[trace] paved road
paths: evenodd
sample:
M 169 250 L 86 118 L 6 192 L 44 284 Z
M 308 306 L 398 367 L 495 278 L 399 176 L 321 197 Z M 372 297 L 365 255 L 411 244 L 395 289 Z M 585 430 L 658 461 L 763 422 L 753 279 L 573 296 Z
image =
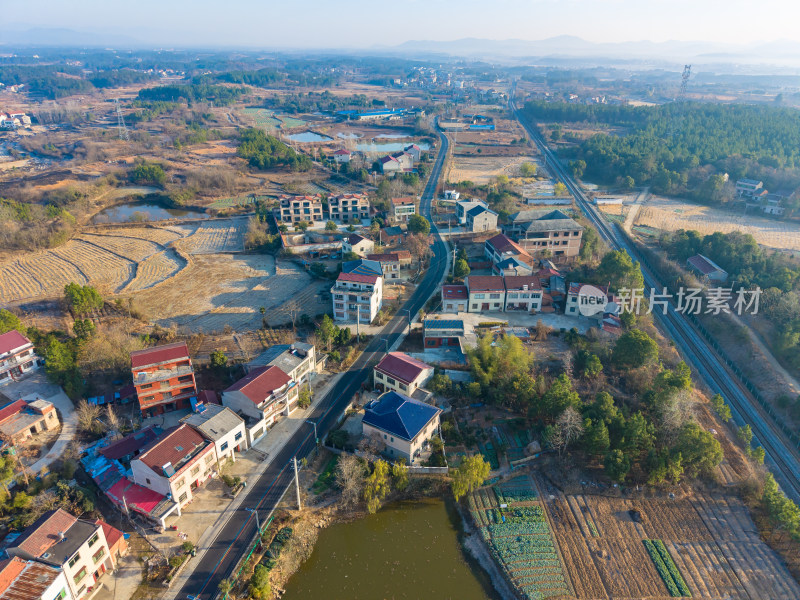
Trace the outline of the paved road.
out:
M 722 359 L 710 346 L 685 315 L 679 314 L 671 303 L 665 315 L 658 310 L 653 312 L 662 327 L 676 343 L 686 361 L 704 380 L 713 393 L 720 393 L 731 407 L 735 421 L 740 425 L 749 424 L 754 432 L 754 441 L 765 448 L 767 462 L 784 492 L 795 501 L 800 501 L 800 453 L 782 433 L 771 416 L 767 414 L 747 390 L 726 368 Z M 642 271 L 646 287 L 660 290 L 665 287 L 658 277 L 641 259 L 636 248 L 617 230 L 609 226 L 604 219 L 589 202 L 585 195 L 541 137 L 538 131 L 534 130 L 520 114 L 514 103 L 513 96 L 509 106 L 521 124 L 539 147 L 552 171 L 567 187 L 575 198 L 578 205 L 593 223 L 600 234 L 612 248 L 624 250 L 642 264 Z
M 177 598 L 184 599 L 191 595 L 201 600 L 211 599 L 217 597 L 219 583 L 231 575 L 240 557 L 250 546 L 256 531 L 255 517 L 246 508 L 257 508 L 262 524 L 274 509 L 292 481 L 293 473 L 291 462 L 293 457 L 303 458 L 314 448 L 313 430 L 310 426 L 292 436 L 261 476 L 248 486 L 245 499 L 234 513 L 196 565 L 193 573 L 177 594 Z M 318 402 L 309 419 L 317 423 L 320 438 L 324 438 L 354 394 L 367 380 L 371 366 L 385 348 L 384 338 L 388 339 L 389 347 L 395 342 L 408 324 L 408 310 L 414 316 L 425 304 L 442 280 L 447 266 L 447 248 L 435 229 L 431 266 L 415 291 L 380 334 L 375 336 L 364 352 L 330 392 Z M 445 136 L 440 133 L 441 147 L 420 202 L 420 211 L 430 218 L 430 210 L 449 145 Z

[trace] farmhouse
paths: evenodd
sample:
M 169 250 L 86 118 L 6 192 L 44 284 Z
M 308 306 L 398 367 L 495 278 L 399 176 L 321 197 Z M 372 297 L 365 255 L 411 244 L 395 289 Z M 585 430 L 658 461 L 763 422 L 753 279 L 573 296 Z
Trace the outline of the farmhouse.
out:
M 21 399 L 7 404 L 0 409 L 0 431 L 5 439 L 14 445 L 24 443 L 39 433 L 57 428 L 59 424 L 59 420 L 56 409 L 51 403 L 41 399 L 37 399 L 30 402 Z
M 460 196 L 459 192 L 455 190 L 445 190 L 443 196 L 444 199 L 449 200 L 458 200 Z
M 471 275 L 466 278 L 466 285 L 468 289 L 469 305 L 469 312 L 477 312 L 502 311 L 505 305 L 505 287 L 504 278 L 499 276 L 473 276 Z
M 352 234 L 342 240 L 342 250 L 343 254 L 351 252 L 363 257 L 368 253 L 373 251 L 375 246 L 374 241 L 356 234 Z
M 713 282 L 724 283 L 728 277 L 728 273 L 709 258 L 699 254 L 687 259 L 687 264 L 689 268 L 701 278 Z
M 394 390 L 384 394 L 366 406 L 362 424 L 364 437 L 375 437 L 386 445 L 385 453 L 391 458 L 397 459 L 403 458 L 411 465 L 415 464 L 432 437 L 438 434 L 441 410 L 435 407 L 413 399 Z
M 314 345 L 303 342 L 293 342 L 295 343 L 274 345 L 265 351 L 255 359 L 245 365 L 245 372 L 249 373 L 255 368 L 263 366 L 277 366 L 291 378 L 299 383 L 310 380 L 313 376 L 317 369 L 316 351 Z
M 392 198 L 391 203 L 393 212 L 392 215 L 394 222 L 407 222 L 410 216 L 416 213 L 416 200 L 411 197 L 401 197 L 399 198 Z
M 570 283 L 566 297 L 565 314 L 571 316 L 577 316 L 582 315 L 602 319 L 606 310 L 601 310 L 596 312 L 592 312 L 591 304 L 582 313 L 581 304 L 581 297 L 590 297 L 585 287 L 593 287 L 601 291 L 602 296 L 596 296 L 596 302 L 598 305 L 615 300 L 614 296 L 609 294 L 607 286 L 588 286 L 588 284 L 576 283 Z
M 16 330 L 12 330 L 0 335 L 0 386 L 13 380 L 19 379 L 25 374 L 38 369 L 41 359 L 35 354 L 32 342 L 26 337 Z
M 99 454 L 111 460 L 118 460 L 125 465 L 129 465 L 130 461 L 140 454 L 141 450 L 156 439 L 162 434 L 162 430 L 158 426 L 150 425 L 98 449 Z
M 218 465 L 228 460 L 235 462 L 235 451 L 242 452 L 247 449 L 247 443 L 244 419 L 229 408 L 214 404 L 199 406 L 197 411 L 181 419 L 181 422 L 190 425 L 204 437 L 213 441 L 216 458 Z
M 538 276 L 528 276 L 508 276 L 504 277 L 504 281 L 506 289 L 506 302 L 504 310 L 511 311 L 540 312 L 542 307 L 543 291 Z
M 381 391 L 393 390 L 411 396 L 433 376 L 433 367 L 400 352 L 390 352 L 384 356 L 374 368 L 374 386 Z
M 64 571 L 54 567 L 31 560 L 27 561 L 17 557 L 13 557 L 0 562 L 0 598 L 11 600 L 49 600 L 65 598 L 74 599 Z
M 464 285 L 444 284 L 441 290 L 442 312 L 468 312 L 468 288 Z
M 480 206 L 475 206 L 467 212 L 465 228 L 468 232 L 476 233 L 481 232 L 493 231 L 497 229 L 497 224 L 498 214 L 487 208 Z
M 419 162 L 421 157 L 421 148 L 416 144 L 412 144 L 405 146 L 403 151 L 411 156 L 414 162 Z
M 484 242 L 484 255 L 491 261 L 493 265 L 497 265 L 508 258 L 516 258 L 520 263 L 529 264 L 533 262 L 532 258 L 529 253 L 518 244 L 503 234 L 498 234 Z
M 763 188 L 763 182 L 759 180 L 747 179 L 741 179 L 736 182 L 735 189 L 736 192 L 739 197 L 748 198 L 752 198 L 755 196 L 760 194 Z
M 178 511 L 192 499 L 194 490 L 204 483 L 211 476 L 216 458 L 214 443 L 187 424 L 183 423 L 167 430 L 147 446 L 131 463 L 132 478 L 135 483 L 177 501 Z
M 169 411 L 190 407 L 190 398 L 195 397 L 197 393 L 194 373 L 186 342 L 177 342 L 144 350 L 132 352 L 131 357 L 133 379 L 141 412 L 144 417 L 156 416 Z
M 381 244 L 389 246 L 395 246 L 401 244 L 406 232 L 399 226 L 391 226 L 380 230 L 379 237 Z
M 469 200 L 458 200 L 458 196 L 456 196 L 457 203 L 455 204 L 456 218 L 461 225 L 465 225 L 467 221 L 467 213 L 471 210 L 477 207 L 481 207 L 485 209 L 489 209 L 487 203 L 479 199 Z
M 384 279 L 389 280 L 398 279 L 400 276 L 401 269 L 410 268 L 412 260 L 410 252 L 405 250 L 397 250 L 399 251 L 377 254 L 370 254 L 366 256 L 368 260 L 380 263 L 383 273 Z
M 339 149 L 334 151 L 333 155 L 335 163 L 349 163 L 351 159 L 351 151 L 344 149 Z
M 363 220 L 369 219 L 370 205 L 368 198 L 365 194 L 343 194 L 328 197 L 328 209 L 330 219 L 343 223 L 359 223 Z
M 466 333 L 465 324 L 462 319 L 425 319 L 423 326 L 424 348 L 436 348 L 444 346 L 461 347 L 463 339 Z
M 534 253 L 540 253 L 546 250 L 552 253 L 553 257 L 557 258 L 561 257 L 565 258 L 574 257 L 579 253 L 583 227 L 559 210 L 548 211 L 536 210 L 518 211 L 511 215 L 509 224 L 503 227 L 503 232 L 527 251 Z
M 398 159 L 390 155 L 381 157 L 378 161 L 383 174 L 391 174 L 405 171 L 403 166 Z
M 317 195 L 295 196 L 283 195 L 279 197 L 278 221 L 289 224 L 303 221 L 310 222 L 323 220 L 323 215 L 322 198 L 318 193 Z
M 247 443 L 251 446 L 260 440 L 281 415 L 288 416 L 297 408 L 299 388 L 296 381 L 275 365 L 253 368 L 247 375 L 223 391 L 222 400 L 223 405 L 232 409 L 245 419 L 247 432 Z
M 61 508 L 45 513 L 17 537 L 6 549 L 8 556 L 44 564 L 60 569 L 65 575 L 72 596 L 78 600 L 86 597 L 104 573 L 115 569 L 119 555 L 127 549 L 122 532 L 99 520 L 93 521 L 78 519 Z M 116 551 L 112 553 L 112 546 Z
M 341 272 L 331 290 L 334 320 L 339 321 L 351 321 L 356 320 L 362 323 L 370 323 L 374 320 L 382 306 L 382 291 L 383 277 L 379 275 Z

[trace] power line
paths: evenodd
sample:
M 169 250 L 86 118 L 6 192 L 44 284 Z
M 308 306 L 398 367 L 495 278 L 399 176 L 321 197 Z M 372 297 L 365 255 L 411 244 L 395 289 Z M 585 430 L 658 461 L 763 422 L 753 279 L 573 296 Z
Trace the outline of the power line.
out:
M 118 98 L 114 98 L 116 112 L 118 120 L 119 137 L 124 140 L 129 141 L 129 133 L 124 121 L 124 117 L 122 112 L 120 103 Z

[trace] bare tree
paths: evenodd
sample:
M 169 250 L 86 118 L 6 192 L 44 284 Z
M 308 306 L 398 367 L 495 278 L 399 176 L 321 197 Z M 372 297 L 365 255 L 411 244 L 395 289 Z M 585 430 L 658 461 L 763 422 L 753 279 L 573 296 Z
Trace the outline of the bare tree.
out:
M 657 410 L 657 417 L 659 434 L 665 443 L 669 445 L 673 444 L 676 440 L 679 432 L 682 427 L 693 415 L 693 399 L 690 391 L 686 390 L 676 390 L 661 402 Z
M 121 424 L 118 416 L 112 406 L 110 404 L 106 406 L 106 418 L 108 425 L 110 431 L 113 432 L 115 438 L 120 436 L 120 428 Z
M 85 399 L 81 399 L 76 408 L 76 415 L 79 429 L 89 432 L 94 431 L 97 425 L 97 420 L 100 416 L 101 410 L 99 406 L 93 404 L 89 404 Z
M 550 443 L 558 452 L 560 456 L 565 449 L 582 435 L 584 430 L 581 415 L 574 407 L 571 406 L 566 408 L 562 414 L 557 419 L 555 423 L 553 432 L 550 438 Z
M 540 318 L 535 327 L 535 339 L 538 341 L 546 341 L 550 332 L 552 331 L 550 327 L 544 324 Z
M 369 436 L 364 436 L 358 444 L 358 448 L 363 454 L 365 459 L 372 463 L 376 461 L 386 448 L 386 445 L 377 433 L 373 432 L 373 434 Z
M 360 460 L 355 456 L 350 454 L 344 454 L 338 459 L 336 470 L 336 480 L 337 484 L 341 489 L 341 503 L 343 507 L 350 507 L 355 505 L 361 496 L 365 485 L 365 474 L 364 467 Z

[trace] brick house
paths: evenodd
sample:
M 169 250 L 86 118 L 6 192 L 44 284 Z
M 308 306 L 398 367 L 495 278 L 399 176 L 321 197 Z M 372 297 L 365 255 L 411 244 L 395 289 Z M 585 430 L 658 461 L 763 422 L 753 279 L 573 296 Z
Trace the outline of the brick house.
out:
M 131 353 L 132 374 L 141 413 L 145 417 L 155 416 L 174 410 L 190 407 L 189 399 L 197 395 L 196 382 L 186 342 L 177 342 Z
M 60 423 L 56 409 L 50 402 L 40 399 L 34 400 L 29 402 L 21 399 L 7 404 L 0 409 L 0 433 L 13 444 L 20 444 L 27 441 L 37 434 L 57 428 Z
M 411 397 L 417 389 L 422 387 L 433 375 L 434 370 L 432 366 L 413 358 L 402 352 L 390 352 L 384 356 L 374 368 L 374 386 L 381 391 L 393 390 Z
M 469 312 L 479 312 L 502 311 L 505 305 L 505 284 L 502 276 L 473 276 L 471 275 L 466 278 L 466 284 L 468 289 L 469 305 Z

